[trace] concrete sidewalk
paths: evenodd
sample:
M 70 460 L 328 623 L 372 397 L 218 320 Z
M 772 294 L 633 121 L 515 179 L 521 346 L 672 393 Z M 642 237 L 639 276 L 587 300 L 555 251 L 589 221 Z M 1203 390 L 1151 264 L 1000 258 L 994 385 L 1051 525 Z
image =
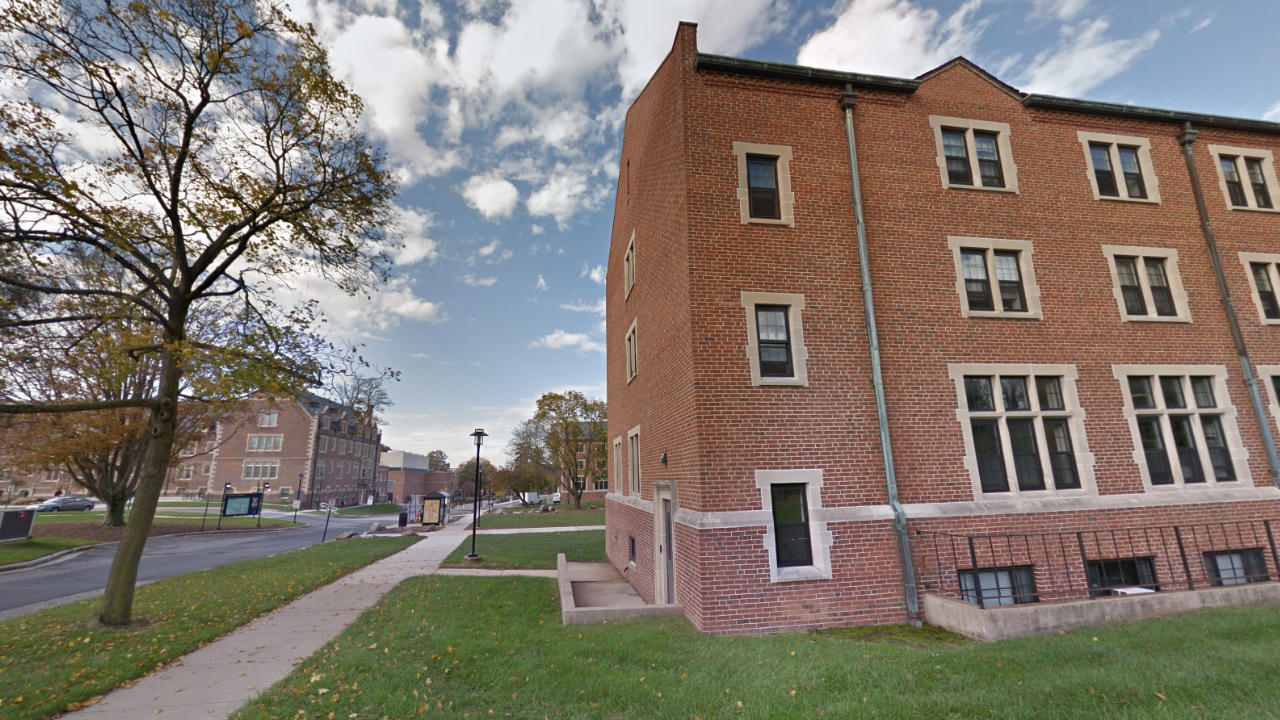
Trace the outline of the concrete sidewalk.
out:
M 477 529 L 477 535 L 499 535 L 533 533 L 548 533 L 597 530 L 602 531 L 607 527 L 603 525 L 595 526 L 575 526 L 553 527 L 512 528 L 492 529 L 486 529 L 483 527 Z
M 221 639 L 182 658 L 165 670 L 140 678 L 132 687 L 113 690 L 99 703 L 63 716 L 83 720 L 130 720 L 157 715 L 170 720 L 222 719 L 280 680 L 339 633 L 406 577 L 432 574 L 469 531 L 469 524 L 459 523 L 430 534 L 406 550 L 379 561 L 304 596 L 236 630 Z M 361 542 L 357 539 L 342 542 Z

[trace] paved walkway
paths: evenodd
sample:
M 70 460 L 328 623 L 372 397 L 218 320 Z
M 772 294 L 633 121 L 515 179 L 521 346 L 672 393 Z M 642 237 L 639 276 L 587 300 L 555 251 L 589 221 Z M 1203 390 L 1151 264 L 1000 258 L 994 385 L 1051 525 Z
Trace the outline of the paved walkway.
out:
M 514 534 L 537 533 L 549 533 L 579 531 L 591 531 L 593 530 L 604 531 L 606 526 L 602 525 L 596 525 L 594 526 L 539 527 L 529 528 L 518 528 L 486 529 L 483 527 L 477 529 L 477 534 L 482 535 L 499 535 Z

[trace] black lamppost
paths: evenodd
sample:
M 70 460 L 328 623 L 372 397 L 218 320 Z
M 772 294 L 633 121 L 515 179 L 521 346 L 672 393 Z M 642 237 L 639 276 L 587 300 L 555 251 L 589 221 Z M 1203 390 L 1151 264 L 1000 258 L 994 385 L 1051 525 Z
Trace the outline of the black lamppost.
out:
M 304 472 L 300 472 L 298 478 L 298 489 L 294 499 L 294 507 L 295 511 L 293 521 L 295 524 L 299 507 L 301 503 L 300 498 Z
M 482 429 L 477 429 L 471 435 L 477 448 L 475 486 L 473 490 L 473 519 L 472 542 L 472 549 L 470 554 L 465 557 L 474 560 L 479 558 L 475 550 L 476 540 L 476 526 L 478 523 L 478 518 L 480 491 L 480 455 L 483 438 L 488 436 Z

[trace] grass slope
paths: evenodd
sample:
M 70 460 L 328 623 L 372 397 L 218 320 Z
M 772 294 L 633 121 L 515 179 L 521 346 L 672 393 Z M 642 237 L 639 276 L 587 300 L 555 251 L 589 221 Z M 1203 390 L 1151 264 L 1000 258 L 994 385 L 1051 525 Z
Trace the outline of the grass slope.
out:
M 167 579 L 138 588 L 134 606 L 135 625 L 128 629 L 108 629 L 94 622 L 99 600 L 94 598 L 0 622 L 0 716 L 8 720 L 37 720 L 73 708 L 121 684 L 137 678 L 306 593 L 413 544 L 415 537 L 337 542 Z
M 442 562 L 442 567 L 556 569 L 558 553 L 563 552 L 570 562 L 608 562 L 605 547 L 605 532 L 601 531 L 579 531 L 560 533 L 538 533 L 503 535 L 490 535 L 478 534 L 476 541 L 476 552 L 483 557 L 482 562 L 469 562 L 463 559 L 471 550 L 471 540 L 469 536 Z
M 940 632 L 836 633 L 800 633 L 730 638 L 701 635 L 684 618 L 562 628 L 555 581 L 531 578 L 433 577 L 408 579 L 286 679 L 234 715 L 235 719 L 482 717 L 547 718 L 982 718 L 1051 720 L 1083 718 L 1274 718 L 1280 702 L 1279 606 L 1219 610 L 1068 634 L 986 645 L 965 642 Z
M 530 512 L 481 516 L 480 528 L 501 529 L 510 528 L 555 527 L 600 525 L 605 525 L 605 512 L 601 510 L 585 510 L 579 511 L 563 510 L 548 513 Z
M 26 562 L 79 546 L 95 544 L 95 540 L 56 538 L 33 538 L 28 540 L 0 543 L 0 567 L 12 564 Z

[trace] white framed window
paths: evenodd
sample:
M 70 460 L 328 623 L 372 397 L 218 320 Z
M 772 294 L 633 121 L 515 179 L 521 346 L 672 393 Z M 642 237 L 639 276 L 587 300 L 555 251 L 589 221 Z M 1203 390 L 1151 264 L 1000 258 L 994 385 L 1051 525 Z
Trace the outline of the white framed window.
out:
M 208 464 L 202 464 L 202 475 L 210 475 L 211 466 Z
M 1280 186 L 1275 172 L 1273 151 L 1217 145 L 1209 145 L 1208 149 L 1214 159 L 1214 165 L 1218 175 L 1220 186 L 1229 209 L 1269 212 L 1280 212 L 1277 203 Z
M 737 193 L 740 205 L 740 222 L 744 224 L 754 224 L 794 226 L 794 209 L 795 197 L 791 190 L 790 169 L 792 150 L 789 146 L 734 142 L 733 149 L 738 168 L 738 186 Z
M 1112 372 L 1120 383 L 1124 402 L 1124 414 L 1129 423 L 1134 445 L 1134 457 L 1148 491 L 1191 490 L 1224 484 L 1235 486 L 1252 484 L 1246 451 L 1238 431 L 1235 408 L 1231 403 L 1226 382 L 1227 369 L 1220 365 L 1115 365 Z
M 278 467 L 279 463 L 276 461 L 245 461 L 243 479 L 250 480 L 263 480 L 276 479 L 278 475 Z
M 629 478 L 629 494 L 636 497 L 641 496 L 640 427 L 638 426 L 628 432 L 627 437 L 628 444 Z
M 249 435 L 247 442 L 247 450 L 251 452 L 265 452 L 280 451 L 282 447 L 283 435 Z
M 1280 271 L 1280 254 L 1248 253 L 1241 252 L 1239 256 L 1252 287 L 1252 296 L 1262 322 L 1269 325 L 1280 325 Z
M 326 436 L 321 436 L 319 440 L 319 452 L 327 452 L 329 448 L 329 438 Z
M 278 424 L 278 412 L 271 411 L 273 412 L 264 412 L 260 413 L 259 422 L 259 427 L 276 427 Z
M 627 332 L 625 339 L 626 366 L 627 378 L 628 384 L 638 375 L 638 357 L 637 318 L 631 325 Z
M 981 318 L 1041 319 L 1040 289 L 1037 284 L 1032 260 L 1033 244 L 1027 241 L 984 238 L 948 237 L 948 245 L 952 252 L 956 270 L 956 285 L 963 317 Z
M 929 121 L 934 133 L 937 153 L 937 163 L 940 170 L 943 187 L 1018 193 L 1017 167 L 1013 160 L 1010 141 L 1010 125 L 1002 123 L 941 116 L 930 116 Z
M 807 350 L 805 346 L 802 319 L 805 302 L 803 294 L 741 292 L 741 304 L 745 311 L 748 341 L 746 347 L 749 364 L 752 386 L 807 386 Z
M 177 479 L 192 479 L 194 472 L 194 466 L 190 464 L 184 464 L 179 467 L 177 475 Z
M 965 465 L 970 474 L 975 500 L 995 495 L 1064 496 L 1096 494 L 1093 453 L 1089 449 L 1084 426 L 1084 413 L 1075 387 L 1078 375 L 1075 365 L 1009 364 L 950 364 L 947 373 L 955 385 L 958 402 L 957 414 L 965 444 Z
M 1179 270 L 1177 249 L 1103 245 L 1102 250 L 1106 258 L 1113 283 L 1113 293 L 1118 304 L 1122 320 L 1145 322 L 1191 322 L 1187 298 Z
M 616 488 L 624 488 L 625 486 L 622 480 L 624 472 L 623 457 L 622 450 L 623 438 L 620 436 L 613 441 L 614 464 L 614 480 Z
M 795 470 L 755 470 L 755 483 L 761 495 L 762 508 L 771 517 L 763 539 L 768 556 L 771 583 L 828 580 L 832 578 L 831 551 L 833 536 L 827 527 L 827 522 L 816 519 L 822 515 L 823 470 L 819 469 L 799 469 Z
M 624 300 L 628 297 L 636 282 L 636 260 L 635 237 L 635 231 L 633 231 L 628 246 L 624 255 Z
M 1095 200 L 1105 200 L 1147 203 L 1157 203 L 1161 201 L 1158 182 L 1150 156 L 1150 140 L 1146 138 L 1079 131 L 1078 136 L 1084 150 L 1089 181 Z

